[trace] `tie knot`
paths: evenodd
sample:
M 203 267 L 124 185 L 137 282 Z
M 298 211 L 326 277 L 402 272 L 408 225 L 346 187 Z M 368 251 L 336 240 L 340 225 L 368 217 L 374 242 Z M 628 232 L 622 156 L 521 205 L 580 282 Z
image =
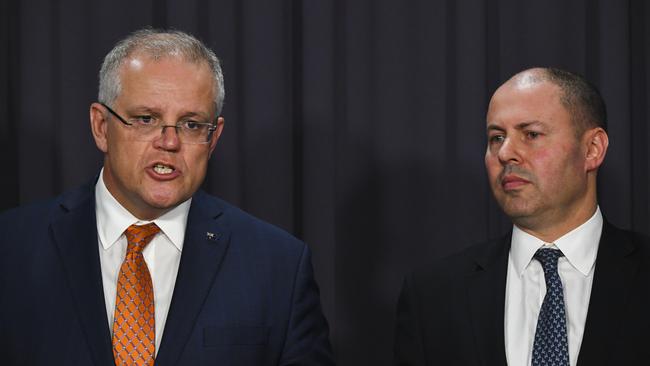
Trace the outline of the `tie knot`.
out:
M 548 248 L 539 248 L 533 257 L 538 260 L 542 265 L 545 270 L 549 268 L 557 268 L 557 263 L 559 258 L 564 256 L 561 250 Z
M 125 232 L 125 237 L 126 235 L 128 245 L 127 248 L 127 253 L 135 252 L 140 254 L 148 244 L 153 238 L 161 229 L 154 223 L 150 223 L 145 225 L 132 225 L 127 228 Z

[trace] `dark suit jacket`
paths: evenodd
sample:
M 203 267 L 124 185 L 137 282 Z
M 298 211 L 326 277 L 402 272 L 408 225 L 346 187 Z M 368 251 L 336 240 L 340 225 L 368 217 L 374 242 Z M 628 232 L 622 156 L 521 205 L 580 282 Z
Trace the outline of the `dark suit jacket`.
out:
M 321 310 L 318 289 L 313 277 L 309 250 L 306 245 L 286 233 L 202 192 L 198 192 L 193 199 L 188 219 L 183 251 L 168 316 L 156 362 L 157 366 L 178 365 L 334 365 L 328 337 L 328 327 Z M 92 184 L 49 202 L 11 210 L 0 215 L 0 365 L 83 365 L 106 366 L 114 364 L 101 277 L 96 228 L 94 188 Z
M 505 365 L 504 315 L 507 265 L 511 236 L 507 235 L 501 239 L 475 246 L 414 273 L 405 280 L 398 304 L 395 346 L 395 364 L 400 365 Z M 648 239 L 627 231 L 620 230 L 605 222 L 597 255 L 593 284 L 583 339 L 577 365 L 584 366 L 617 365 L 650 365 L 650 245 Z

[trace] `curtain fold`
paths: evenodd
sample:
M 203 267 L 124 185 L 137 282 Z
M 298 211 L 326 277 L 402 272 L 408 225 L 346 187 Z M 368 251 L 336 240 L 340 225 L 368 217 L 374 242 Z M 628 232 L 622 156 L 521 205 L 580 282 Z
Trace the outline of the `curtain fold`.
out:
M 650 104 L 650 7 L 642 0 L 617 1 L 423 0 L 289 0 L 265 2 L 246 0 L 151 0 L 147 1 L 11 0 L 0 4 L 0 161 L 4 172 L 0 181 L 0 210 L 50 197 L 95 177 L 103 160 L 94 145 L 89 129 L 88 106 L 96 99 L 97 75 L 103 55 L 124 35 L 144 26 L 174 28 L 191 32 L 212 47 L 223 62 L 226 83 L 225 128 L 210 165 L 204 189 L 304 239 L 314 251 L 314 264 L 340 365 L 391 365 L 395 303 L 404 273 L 432 258 L 438 258 L 505 231 L 510 225 L 490 195 L 483 163 L 485 147 L 485 111 L 492 92 L 512 74 L 532 66 L 554 66 L 582 73 L 599 87 L 608 105 L 610 148 L 599 178 L 599 202 L 607 219 L 622 227 L 650 233 L 648 119 Z

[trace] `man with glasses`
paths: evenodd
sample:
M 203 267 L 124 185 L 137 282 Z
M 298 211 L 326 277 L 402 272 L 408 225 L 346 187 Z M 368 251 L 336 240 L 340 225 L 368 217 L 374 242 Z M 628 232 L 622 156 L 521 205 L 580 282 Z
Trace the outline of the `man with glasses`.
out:
M 199 190 L 206 173 L 208 162 L 223 129 L 224 119 L 220 115 L 225 93 L 221 67 L 214 53 L 191 35 L 176 31 L 146 30 L 137 31 L 117 44 L 105 58 L 100 72 L 99 101 L 90 106 L 90 125 L 96 145 L 104 154 L 104 164 L 97 180 L 50 202 L 21 208 L 0 215 L 0 353 L 3 365 L 154 365 L 246 365 L 331 365 L 333 360 L 328 338 L 328 327 L 321 310 L 317 286 L 313 277 L 309 249 L 299 240 Z

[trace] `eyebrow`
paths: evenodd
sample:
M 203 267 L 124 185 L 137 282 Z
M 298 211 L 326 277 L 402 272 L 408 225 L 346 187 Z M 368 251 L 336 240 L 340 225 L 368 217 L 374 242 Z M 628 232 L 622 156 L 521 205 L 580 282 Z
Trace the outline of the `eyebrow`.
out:
M 162 112 L 160 108 L 156 107 L 150 107 L 141 105 L 139 106 L 134 106 L 131 110 L 126 112 L 130 114 L 147 113 L 157 116 L 161 116 Z M 200 112 L 189 111 L 185 111 L 180 115 L 180 119 L 195 118 L 199 118 L 209 120 L 210 117 Z
M 542 122 L 537 120 L 534 120 L 530 121 L 524 121 L 519 123 L 515 125 L 515 129 L 520 130 L 537 125 L 544 126 L 546 125 Z M 489 123 L 487 127 L 487 131 L 494 131 L 492 130 L 500 131 L 504 131 L 505 129 L 498 125 L 494 123 Z
M 133 106 L 129 108 L 125 108 L 125 112 L 128 114 L 135 114 L 146 113 L 156 115 L 160 115 L 160 109 L 155 107 L 151 107 L 140 105 L 136 105 L 138 106 Z

